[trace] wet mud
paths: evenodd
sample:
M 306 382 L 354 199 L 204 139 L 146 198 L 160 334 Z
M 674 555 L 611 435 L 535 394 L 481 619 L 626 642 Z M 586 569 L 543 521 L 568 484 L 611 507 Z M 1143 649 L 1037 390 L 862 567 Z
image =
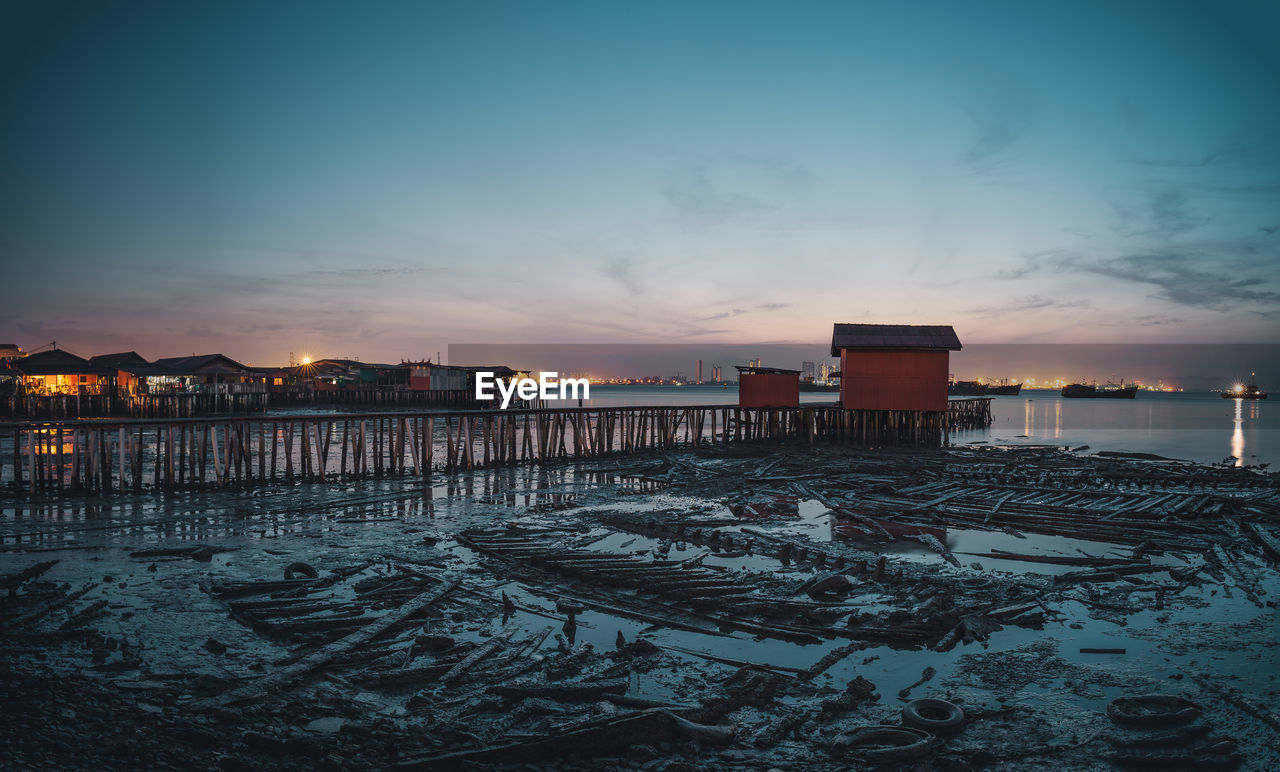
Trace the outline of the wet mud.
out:
M 1280 616 L 1280 476 L 1260 469 L 1095 455 L 1052 448 L 969 447 L 925 452 L 730 447 L 433 477 L 111 499 L 0 499 L 0 683 L 6 768 L 234 768 L 995 769 L 1274 769 L 1280 766 Z

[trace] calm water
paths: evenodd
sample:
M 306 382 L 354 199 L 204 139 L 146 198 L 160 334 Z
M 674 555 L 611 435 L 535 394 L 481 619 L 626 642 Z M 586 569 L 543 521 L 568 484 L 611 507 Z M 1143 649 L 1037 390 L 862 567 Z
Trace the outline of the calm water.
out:
M 1139 393 L 1134 400 L 1062 399 L 1057 391 L 1024 390 L 1018 397 L 993 397 L 993 425 L 989 431 L 968 433 L 957 438 L 956 442 L 985 441 L 1018 444 L 1088 445 L 1094 450 L 1111 450 L 1148 453 L 1203 462 L 1219 462 L 1232 455 L 1242 464 L 1271 463 L 1280 459 L 1280 424 L 1273 416 L 1269 429 L 1263 419 L 1268 410 L 1280 409 L 1264 401 L 1225 400 L 1216 393 Z M 627 386 L 593 386 L 586 406 L 635 405 L 737 404 L 737 389 L 708 386 L 661 387 Z M 836 394 L 828 392 L 802 392 L 801 401 L 806 404 L 835 402 Z

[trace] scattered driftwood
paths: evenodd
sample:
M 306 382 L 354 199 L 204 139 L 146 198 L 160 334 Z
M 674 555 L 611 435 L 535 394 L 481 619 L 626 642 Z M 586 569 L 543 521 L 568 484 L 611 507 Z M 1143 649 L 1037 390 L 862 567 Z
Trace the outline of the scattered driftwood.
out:
M 1103 558 L 1087 556 L 1072 556 L 1029 554 L 1015 553 L 994 549 L 986 553 L 963 552 L 958 554 L 982 558 L 1040 563 L 1054 565 L 1101 567 L 1151 567 L 1150 561 L 1134 559 L 1114 558 Z
M 316 580 L 304 578 L 302 579 L 231 582 L 215 584 L 210 587 L 210 593 L 223 598 L 234 598 L 276 592 L 284 590 L 294 590 L 313 586 Z
M 787 666 L 744 661 L 710 654 L 668 644 L 664 648 L 700 658 L 705 660 L 740 668 L 749 668 L 797 674 L 807 672 L 803 669 Z
M 936 674 L 936 669 L 931 666 L 926 666 L 923 671 L 920 679 L 908 686 L 898 692 L 898 699 L 904 702 L 908 700 L 910 692 L 915 688 L 931 680 Z
M 1260 705 L 1255 701 L 1234 689 L 1220 685 L 1206 676 L 1199 674 L 1193 674 L 1192 678 L 1201 686 L 1241 711 L 1266 724 L 1276 731 L 1280 731 L 1280 714 L 1268 706 Z
M 17 629 L 27 627 L 54 612 L 71 604 L 99 586 L 98 582 L 90 582 L 77 591 L 67 594 L 50 604 L 15 620 L 10 627 Z
M 328 662 L 338 656 L 349 652 L 358 646 L 371 640 L 397 624 L 422 611 L 449 594 L 460 583 L 456 580 L 446 580 L 440 586 L 423 592 L 415 598 L 337 641 L 323 647 L 291 665 L 243 687 L 222 695 L 216 700 L 216 704 L 225 705 L 260 697 L 271 692 L 287 688 L 299 679 L 322 667 Z
M 850 681 L 843 692 L 836 698 L 823 701 L 821 706 L 823 715 L 829 717 L 852 710 L 863 702 L 872 701 L 877 701 L 881 698 L 876 692 L 877 685 L 860 675 Z
M 405 761 L 392 767 L 401 770 L 456 769 L 511 763 L 533 763 L 575 757 L 580 760 L 616 756 L 631 745 L 694 740 L 705 745 L 725 745 L 733 740 L 734 732 L 732 727 L 708 726 L 690 722 L 664 709 L 652 709 L 619 717 L 613 717 L 588 723 L 562 733 L 525 742 L 511 743 Z
M 54 560 L 38 563 L 18 573 L 0 577 L 0 590 L 7 590 L 10 597 L 14 596 L 19 586 L 28 581 L 40 576 L 59 562 Z
M 965 615 L 961 620 L 947 635 L 936 644 L 935 650 L 944 652 L 950 650 L 960 643 L 967 644 L 986 640 L 992 632 L 1002 629 L 1002 625 L 988 617 L 977 615 Z
M 1265 554 L 1273 561 L 1280 562 L 1280 539 L 1278 539 L 1262 526 L 1256 523 L 1245 523 L 1246 526 Z
M 949 549 L 936 537 L 930 534 L 918 533 L 920 534 L 912 534 L 908 537 L 921 542 L 937 552 L 948 562 L 958 568 L 961 567 L 961 563 Z
M 628 690 L 628 683 L 625 679 L 600 682 L 582 682 L 567 684 L 532 684 L 526 685 L 516 684 L 491 686 L 486 689 L 487 693 L 506 698 L 521 700 L 526 699 L 546 699 L 567 702 L 577 702 L 598 700 L 610 695 L 622 695 Z
M 479 646 L 466 657 L 441 676 L 441 682 L 447 683 L 463 676 L 476 664 L 506 644 L 519 628 L 513 624 L 508 624 L 503 630 Z

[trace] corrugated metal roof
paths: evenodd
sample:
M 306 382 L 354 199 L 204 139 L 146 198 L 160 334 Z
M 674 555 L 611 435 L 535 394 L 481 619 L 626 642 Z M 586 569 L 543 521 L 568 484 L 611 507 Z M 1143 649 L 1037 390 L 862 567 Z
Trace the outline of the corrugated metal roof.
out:
M 840 350 L 847 348 L 880 348 L 960 350 L 962 346 L 952 326 L 948 325 L 893 325 L 836 323 L 834 327 L 831 351 L 831 356 L 839 356 Z
M 222 354 L 209 354 L 195 356 L 164 358 L 158 359 L 152 364 L 174 374 L 215 374 L 243 372 L 247 370 L 246 366 Z
M 736 365 L 735 367 L 742 375 L 751 374 L 776 374 L 799 375 L 800 371 L 782 368 L 758 366 L 748 366 Z
M 25 375 L 101 374 L 111 371 L 107 368 L 94 365 L 89 361 L 64 350 L 55 349 L 30 355 L 24 358 L 12 361 L 12 367 Z
M 140 355 L 133 351 L 92 356 L 89 360 L 92 364 L 103 366 L 114 367 L 118 369 L 123 369 L 127 366 L 145 366 L 151 364 Z

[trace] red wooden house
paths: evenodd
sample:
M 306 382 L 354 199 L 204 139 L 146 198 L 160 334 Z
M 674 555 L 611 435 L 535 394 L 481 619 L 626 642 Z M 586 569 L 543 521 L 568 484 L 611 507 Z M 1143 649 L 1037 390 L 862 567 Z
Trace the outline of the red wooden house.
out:
M 739 373 L 739 406 L 744 407 L 795 407 L 799 405 L 799 379 L 800 371 L 777 368 L 745 366 L 735 366 Z
M 952 327 L 944 325 L 903 325 L 835 324 L 830 355 L 840 357 L 841 371 L 840 403 L 845 409 L 879 410 L 946 411 L 950 351 L 961 350 L 961 344 Z

